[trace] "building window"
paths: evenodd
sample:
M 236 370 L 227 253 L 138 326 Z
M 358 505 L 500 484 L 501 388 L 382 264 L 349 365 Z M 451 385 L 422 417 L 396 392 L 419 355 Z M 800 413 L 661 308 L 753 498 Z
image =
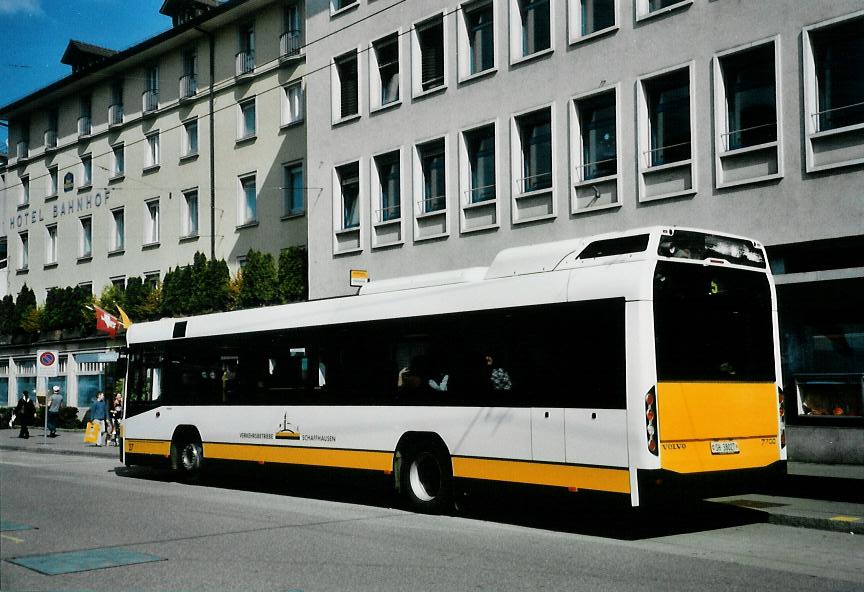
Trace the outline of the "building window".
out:
M 375 178 L 373 182 L 377 195 L 375 201 L 378 205 L 376 221 L 380 223 L 399 220 L 401 215 L 401 182 L 400 151 L 395 151 L 374 157 L 374 170 Z
M 551 108 L 546 108 L 541 110 L 518 116 L 514 118 L 517 142 L 514 158 L 514 172 L 517 176 L 516 181 L 516 191 L 521 194 L 550 189 L 553 181 L 552 168 L 552 141 Z
M 120 290 L 125 290 L 126 286 L 126 276 L 115 276 L 110 278 L 109 279 L 110 283 L 116 288 Z
M 774 43 L 720 57 L 717 61 L 721 76 L 719 82 L 723 85 L 725 109 L 723 111 L 725 117 L 719 119 L 723 150 L 727 151 L 745 148 L 776 141 L 777 137 L 777 120 Z
M 246 23 L 238 27 L 238 52 L 236 56 L 236 68 L 235 72 L 238 76 L 250 73 L 255 69 L 255 40 L 254 25 L 251 23 Z
M 181 203 L 181 217 L 182 215 L 181 227 L 182 237 L 188 237 L 197 236 L 198 232 L 198 193 L 197 189 L 192 189 L 183 192 L 183 200 Z
M 81 179 L 80 188 L 86 188 L 92 186 L 92 158 L 90 154 L 81 156 Z
M 610 90 L 574 100 L 574 116 L 573 120 L 575 127 L 573 137 L 574 143 L 572 151 L 575 162 L 575 178 L 577 182 L 609 177 L 617 174 L 616 109 L 616 90 Z
M 182 59 L 182 75 L 180 79 L 179 97 L 182 99 L 191 98 L 197 93 L 197 82 L 198 64 L 197 53 L 193 48 L 182 52 L 181 61 Z
M 692 4 L 692 0 L 637 0 L 636 8 L 637 12 L 637 19 L 665 13 L 678 8 Z
M 19 206 L 24 206 L 29 204 L 30 200 L 30 181 L 28 175 L 24 175 L 20 177 L 21 189 L 19 199 Z
M 159 244 L 160 238 L 160 206 L 159 199 L 153 199 L 145 202 L 144 246 Z
M 158 66 L 152 66 L 145 69 L 145 89 L 142 98 L 142 112 L 147 113 L 152 112 L 158 109 L 159 103 L 159 70 Z
M 238 140 L 250 139 L 256 135 L 256 105 L 255 98 L 238 103 L 238 127 L 237 136 Z
M 414 82 L 413 89 L 415 95 L 443 88 L 446 84 L 445 71 L 445 35 L 442 14 L 416 25 L 413 30 L 413 51 L 412 55 L 416 56 L 413 65 Z
M 570 32 L 571 42 L 612 30 L 616 27 L 616 0 L 569 0 Z
M 123 96 L 123 80 L 115 80 L 111 85 L 111 104 L 109 107 L 109 126 L 113 126 L 122 124 L 124 115 Z
M 642 81 L 648 128 L 648 149 L 644 156 L 649 167 L 659 166 L 691 159 L 690 71 L 686 68 Z
M 80 100 L 80 115 L 78 121 L 78 133 L 79 137 L 90 136 L 92 129 L 92 122 L 91 118 L 92 114 L 92 108 L 91 97 L 89 96 L 82 96 Z
M 283 217 L 301 215 L 305 210 L 305 195 L 303 168 L 302 163 L 294 163 L 283 166 Z
M 511 6 L 511 56 L 518 60 L 549 50 L 552 46 L 550 0 L 510 0 Z
M 144 284 L 150 291 L 158 287 L 160 280 L 160 271 L 153 271 L 151 272 L 145 272 L 144 277 Z
M 418 197 L 418 214 L 426 214 L 443 211 L 446 207 L 446 169 L 445 142 L 443 138 L 416 145 L 417 162 L 420 176 L 417 186 L 420 190 Z
M 79 258 L 88 258 L 92 256 L 92 217 L 88 216 L 80 218 L 79 251 Z
M 146 168 L 158 167 L 160 163 L 160 142 L 159 131 L 146 135 L 147 153 Z
M 45 261 L 45 265 L 53 265 L 57 264 L 58 246 L 57 224 L 46 225 L 46 238 Z
M 483 0 L 462 6 L 460 22 L 459 61 L 460 77 L 465 78 L 495 69 L 495 54 L 494 5 L 492 1 Z
M 257 222 L 257 199 L 256 178 L 255 174 L 251 174 L 239 177 L 238 222 L 238 226 L 243 226 L 253 224 Z
M 183 123 L 183 132 L 182 153 L 184 157 L 196 155 L 198 152 L 198 124 L 197 117 Z
M 286 6 L 284 14 L 284 32 L 280 38 L 280 56 L 285 57 L 300 55 L 303 46 L 302 37 L 302 28 L 303 22 L 300 12 L 300 8 L 297 3 Z
M 360 224 L 359 205 L 359 163 L 355 162 L 335 168 L 339 186 L 342 215 L 342 229 L 349 229 L 358 228 Z
M 465 192 L 465 204 L 467 205 L 479 203 L 496 199 L 496 161 L 495 130 L 494 123 L 462 133 L 463 138 L 467 175 L 467 188 Z
M 837 19 L 805 28 L 803 36 L 804 70 L 804 91 L 807 137 L 806 154 L 808 171 L 813 171 L 864 163 L 864 144 L 861 140 L 861 127 L 864 123 L 864 76 L 860 75 L 864 67 L 864 13 L 858 11 L 854 16 Z
M 399 102 L 400 95 L 399 40 L 399 35 L 395 33 L 373 43 L 370 55 L 370 71 L 372 75 L 371 80 L 372 87 L 370 91 L 373 108 L 379 108 Z
M 58 166 L 53 166 L 48 169 L 48 178 L 47 197 L 57 197 L 59 189 L 58 180 Z
M 292 125 L 303 121 L 305 114 L 305 104 L 303 88 L 303 84 L 300 80 L 283 87 L 282 114 L 282 126 Z
M 342 120 L 359 114 L 358 56 L 356 50 L 334 59 L 333 96 L 333 105 L 334 121 Z
M 110 250 L 113 252 L 123 251 L 125 248 L 125 214 L 123 208 L 120 208 L 112 210 L 112 228 Z
M 125 167 L 124 144 L 119 144 L 112 147 L 112 169 L 111 173 L 113 178 L 122 177 L 125 171 Z
M 330 9 L 332 14 L 357 6 L 359 4 L 359 0 L 330 0 Z
M 18 270 L 27 270 L 29 267 L 29 232 L 23 232 L 19 234 L 19 247 L 18 266 Z

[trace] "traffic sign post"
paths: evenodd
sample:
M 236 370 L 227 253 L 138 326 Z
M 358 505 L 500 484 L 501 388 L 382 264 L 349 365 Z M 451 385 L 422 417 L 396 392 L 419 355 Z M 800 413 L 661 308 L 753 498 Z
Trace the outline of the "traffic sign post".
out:
M 44 443 L 47 444 L 48 430 L 47 420 L 48 418 L 48 398 L 45 386 L 49 377 L 57 377 L 59 373 L 59 352 L 52 350 L 41 350 L 37 352 L 37 380 L 43 392 L 44 418 Z M 37 391 L 36 398 L 37 405 L 39 401 L 39 395 Z

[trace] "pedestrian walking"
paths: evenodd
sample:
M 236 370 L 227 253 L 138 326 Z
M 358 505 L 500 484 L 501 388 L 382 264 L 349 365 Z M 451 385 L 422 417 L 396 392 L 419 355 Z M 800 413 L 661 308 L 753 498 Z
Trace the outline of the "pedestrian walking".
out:
M 112 403 L 110 413 L 110 417 L 112 424 L 112 438 L 111 443 L 114 447 L 119 445 L 120 431 L 120 423 L 122 419 L 122 394 L 117 393 Z
M 14 413 L 19 423 L 20 427 L 19 438 L 29 438 L 29 425 L 34 422 L 36 410 L 34 403 L 30 398 L 27 390 L 22 391 L 22 397 L 17 404 Z
M 59 386 L 55 385 L 52 389 L 52 394 L 48 401 L 47 414 L 47 425 L 49 432 L 48 437 L 56 437 L 56 432 L 59 422 L 60 409 L 65 406 L 64 400 Z
M 101 441 L 107 437 L 106 430 L 106 421 L 108 417 L 104 393 L 100 391 L 97 394 L 97 398 L 91 406 L 90 411 L 90 421 L 97 425 L 98 433 L 96 443 L 97 447 L 102 445 Z

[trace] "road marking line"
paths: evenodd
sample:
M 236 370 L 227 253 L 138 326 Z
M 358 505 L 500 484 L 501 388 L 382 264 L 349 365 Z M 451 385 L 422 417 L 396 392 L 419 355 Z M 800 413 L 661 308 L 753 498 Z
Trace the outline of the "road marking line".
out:
M 833 521 L 848 522 L 859 522 L 863 520 L 859 517 L 851 516 L 844 516 L 835 516 L 829 519 Z
M 17 543 L 23 543 L 24 541 L 25 540 L 21 539 L 8 535 L 4 534 L 0 534 L 0 538 L 7 539 Z

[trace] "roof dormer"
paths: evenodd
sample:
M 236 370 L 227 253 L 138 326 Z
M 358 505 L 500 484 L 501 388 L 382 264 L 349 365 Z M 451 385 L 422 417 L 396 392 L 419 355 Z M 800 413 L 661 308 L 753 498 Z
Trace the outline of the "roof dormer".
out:
M 165 0 L 159 12 L 172 18 L 172 22 L 175 27 L 191 20 L 219 5 L 218 0 Z

